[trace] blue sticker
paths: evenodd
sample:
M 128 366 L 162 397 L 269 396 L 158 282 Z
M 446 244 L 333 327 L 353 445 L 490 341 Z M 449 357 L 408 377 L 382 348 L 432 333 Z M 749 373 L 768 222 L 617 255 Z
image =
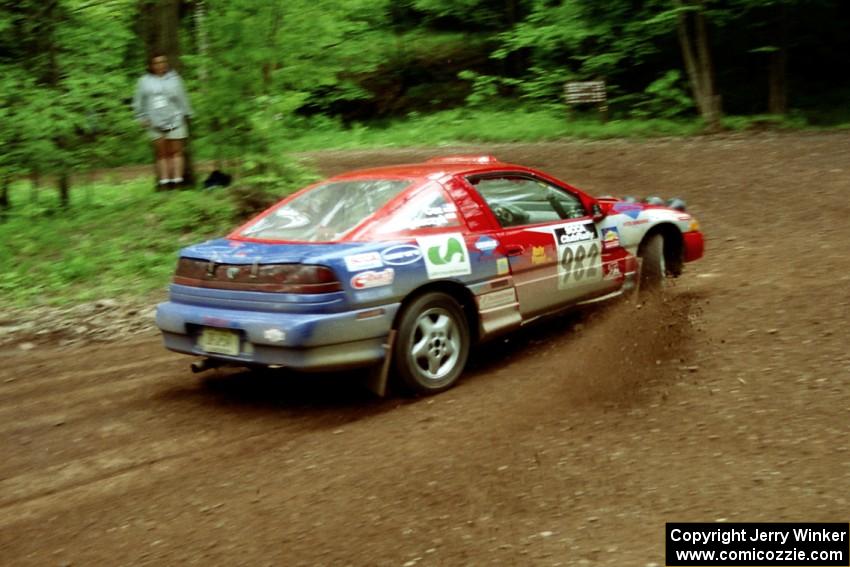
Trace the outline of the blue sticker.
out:
M 487 236 L 482 236 L 476 241 L 474 245 L 477 250 L 481 251 L 484 255 L 488 255 L 499 246 L 499 242 L 494 239 Z
M 419 247 L 415 245 L 405 244 L 391 247 L 381 252 L 381 258 L 386 265 L 395 266 L 400 266 L 412 264 L 418 261 L 422 258 L 422 253 Z
M 624 214 L 629 217 L 633 219 L 637 219 L 637 218 L 643 210 L 642 206 L 638 204 L 626 202 L 620 202 L 614 203 L 612 210 L 618 213 Z

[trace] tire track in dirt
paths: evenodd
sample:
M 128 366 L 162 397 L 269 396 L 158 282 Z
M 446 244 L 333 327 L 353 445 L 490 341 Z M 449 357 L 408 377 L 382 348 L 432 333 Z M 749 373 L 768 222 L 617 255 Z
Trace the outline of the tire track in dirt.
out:
M 44 396 L 55 397 L 60 394 L 73 390 L 81 384 L 93 382 L 93 378 L 105 377 L 122 373 L 158 367 L 170 362 L 181 361 L 181 366 L 185 366 L 186 361 L 177 355 L 172 354 L 165 356 L 156 356 L 132 363 L 111 365 L 107 367 L 83 371 L 72 371 L 64 369 L 53 372 L 38 371 L 40 376 L 36 378 L 17 379 L 0 384 L 0 408 L 6 405 L 17 403 L 18 398 L 28 398 L 42 390 Z M 29 374 L 28 369 L 18 369 L 23 374 Z M 49 385 L 50 389 L 44 390 L 44 385 Z
M 193 456 L 225 447 L 238 446 L 269 431 L 279 434 L 286 432 L 311 431 L 332 426 L 339 418 L 312 414 L 295 408 L 283 422 L 273 411 L 262 411 L 253 416 L 225 411 L 224 415 L 216 415 L 215 400 L 196 377 L 179 376 L 175 378 L 166 373 L 145 374 L 123 379 L 119 386 L 81 388 L 71 393 L 74 403 L 54 412 L 38 411 L 31 406 L 11 408 L 1 413 L 0 423 L 9 423 L 2 432 L 10 438 L 50 433 L 50 445 L 57 448 L 54 452 L 37 457 L 38 469 L 20 474 L 15 471 L 27 470 L 34 461 L 31 455 L 23 459 L 20 452 L 0 465 L 0 502 L 14 501 L 109 479 L 128 470 L 168 460 L 181 459 L 191 463 Z M 91 453 L 92 445 L 77 443 L 83 436 L 90 435 L 92 425 L 100 429 L 109 428 L 111 419 L 120 419 L 120 425 L 115 433 L 106 438 L 94 434 L 99 452 Z M 349 420 L 368 413 L 368 408 L 354 408 Z M 21 419 L 9 419 L 17 411 L 34 415 Z M 180 385 L 188 380 L 192 385 Z
M 202 436 L 173 438 L 137 444 L 99 453 L 76 461 L 70 461 L 32 473 L 26 473 L 0 481 L 0 529 L 21 521 L 59 512 L 96 500 L 117 496 L 130 490 L 142 490 L 202 462 L 208 465 L 221 462 L 225 459 L 263 451 L 280 445 L 282 433 L 296 433 L 283 438 L 287 446 L 292 446 L 301 435 L 315 434 L 314 429 L 302 425 L 313 421 L 308 417 L 288 423 L 287 429 L 273 428 L 267 422 L 229 436 Z M 270 433 L 274 433 L 273 439 L 268 439 Z

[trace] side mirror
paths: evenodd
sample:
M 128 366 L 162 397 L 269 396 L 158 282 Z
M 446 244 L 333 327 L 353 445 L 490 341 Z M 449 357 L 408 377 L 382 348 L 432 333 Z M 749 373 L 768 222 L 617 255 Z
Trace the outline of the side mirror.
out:
M 594 222 L 599 222 L 605 218 L 606 216 L 598 202 L 594 202 L 591 209 L 592 218 Z

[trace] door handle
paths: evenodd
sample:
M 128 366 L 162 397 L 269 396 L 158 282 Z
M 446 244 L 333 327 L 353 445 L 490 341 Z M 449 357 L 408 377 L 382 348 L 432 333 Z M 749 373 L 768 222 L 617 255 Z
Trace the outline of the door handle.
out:
M 520 256 L 525 253 L 526 248 L 522 245 L 514 244 L 510 244 L 505 246 L 505 252 L 507 256 Z

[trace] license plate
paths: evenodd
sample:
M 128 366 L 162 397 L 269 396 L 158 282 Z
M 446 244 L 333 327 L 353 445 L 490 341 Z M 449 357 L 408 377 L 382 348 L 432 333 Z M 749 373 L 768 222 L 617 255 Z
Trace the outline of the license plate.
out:
M 213 328 L 204 328 L 198 340 L 198 346 L 203 350 L 207 352 L 216 353 L 234 356 L 238 355 L 240 351 L 240 339 L 239 334 L 233 331 Z

